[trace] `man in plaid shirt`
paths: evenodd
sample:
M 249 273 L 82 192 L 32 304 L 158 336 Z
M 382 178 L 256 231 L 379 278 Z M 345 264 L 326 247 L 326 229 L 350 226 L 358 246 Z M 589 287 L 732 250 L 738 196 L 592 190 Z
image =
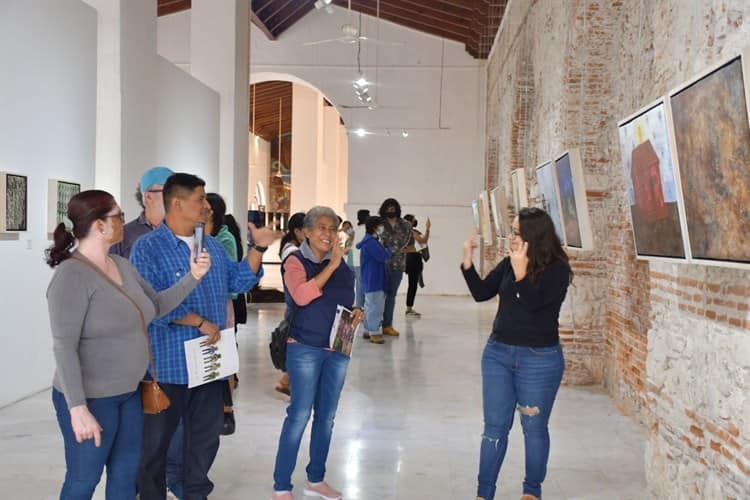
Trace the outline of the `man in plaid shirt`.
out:
M 184 500 L 205 499 L 214 487 L 207 474 L 219 448 L 219 437 L 223 424 L 223 381 L 216 381 L 189 389 L 184 348 L 185 341 L 205 335 L 211 344 L 219 340 L 221 330 L 226 326 L 226 299 L 229 293 L 244 293 L 255 285 L 262 276 L 261 262 L 263 251 L 278 237 L 270 228 L 251 228 L 254 244 L 245 261 L 235 263 L 229 259 L 222 245 L 207 234 L 204 240 L 204 248 L 211 256 L 211 268 L 191 294 L 170 313 L 152 321 L 148 329 L 154 364 L 148 368 L 155 375 L 171 402 L 168 409 L 156 415 L 144 415 L 143 442 L 138 481 L 141 500 L 164 500 L 166 490 L 165 473 L 167 449 L 181 418 L 184 426 Z M 191 174 L 177 173 L 167 179 L 163 192 L 166 214 L 164 223 L 153 231 L 137 240 L 131 253 L 131 261 L 145 280 L 157 291 L 168 288 L 181 279 L 189 269 L 189 263 L 194 247 L 194 230 L 197 223 L 204 221 L 210 208 L 205 195 L 205 181 Z

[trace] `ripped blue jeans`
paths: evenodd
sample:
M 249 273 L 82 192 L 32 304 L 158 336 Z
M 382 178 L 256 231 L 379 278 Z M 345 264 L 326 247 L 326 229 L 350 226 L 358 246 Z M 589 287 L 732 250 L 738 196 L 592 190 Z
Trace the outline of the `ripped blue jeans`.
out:
M 525 476 L 523 484 L 523 493 L 541 497 L 541 485 L 546 476 L 550 445 L 548 423 L 555 398 L 561 382 L 564 369 L 564 360 L 561 346 L 536 348 L 504 344 L 490 338 L 484 350 L 482 362 L 484 432 L 481 441 L 477 496 L 489 500 L 494 498 L 497 479 L 507 449 L 508 435 L 513 423 L 515 412 L 519 412 L 523 429 L 525 449 Z

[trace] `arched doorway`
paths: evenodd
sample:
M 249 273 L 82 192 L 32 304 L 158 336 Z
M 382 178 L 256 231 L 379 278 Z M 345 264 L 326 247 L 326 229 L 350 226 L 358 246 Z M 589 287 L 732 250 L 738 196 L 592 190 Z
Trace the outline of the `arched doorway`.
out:
M 295 212 L 304 212 L 316 205 L 328 205 L 344 218 L 348 187 L 348 136 L 341 114 L 329 99 L 316 87 L 292 75 L 275 73 L 255 73 L 250 77 L 250 128 L 248 178 L 250 218 L 264 217 L 264 222 L 275 225 L 279 230 L 285 230 L 288 217 Z M 263 288 L 281 288 L 280 274 L 274 268 L 278 260 L 278 249 L 271 248 L 263 260 L 267 265 Z

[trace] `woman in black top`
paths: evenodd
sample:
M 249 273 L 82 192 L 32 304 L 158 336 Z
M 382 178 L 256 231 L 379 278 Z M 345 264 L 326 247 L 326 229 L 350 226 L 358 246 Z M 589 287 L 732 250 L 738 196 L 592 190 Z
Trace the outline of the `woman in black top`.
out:
M 558 317 L 572 274 L 567 257 L 555 232 L 552 220 L 546 212 L 537 208 L 523 208 L 513 222 L 509 255 L 482 280 L 472 264 L 473 250 L 478 246 L 473 236 L 464 243 L 463 275 L 475 301 L 486 301 L 498 295 L 501 300 L 482 359 L 484 430 L 480 451 L 477 500 L 490 500 L 494 498 L 497 479 L 507 447 L 507 437 L 513 422 L 515 409 L 519 411 L 524 434 L 526 458 L 522 500 L 541 499 L 541 485 L 546 475 L 549 447 L 548 421 L 564 370 L 564 361 L 558 333 Z

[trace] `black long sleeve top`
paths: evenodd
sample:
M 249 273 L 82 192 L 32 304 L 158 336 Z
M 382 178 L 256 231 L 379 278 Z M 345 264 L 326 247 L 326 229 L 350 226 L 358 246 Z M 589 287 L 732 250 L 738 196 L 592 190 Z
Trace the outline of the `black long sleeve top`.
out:
M 482 280 L 473 265 L 468 269 L 460 268 L 473 298 L 478 302 L 486 301 L 499 294 L 500 300 L 491 335 L 496 340 L 505 344 L 533 347 L 549 347 L 559 343 L 559 326 L 558 321 L 560 309 L 566 295 L 570 279 L 570 268 L 562 261 L 556 258 L 545 270 L 534 284 L 528 275 L 517 282 L 508 256 Z

